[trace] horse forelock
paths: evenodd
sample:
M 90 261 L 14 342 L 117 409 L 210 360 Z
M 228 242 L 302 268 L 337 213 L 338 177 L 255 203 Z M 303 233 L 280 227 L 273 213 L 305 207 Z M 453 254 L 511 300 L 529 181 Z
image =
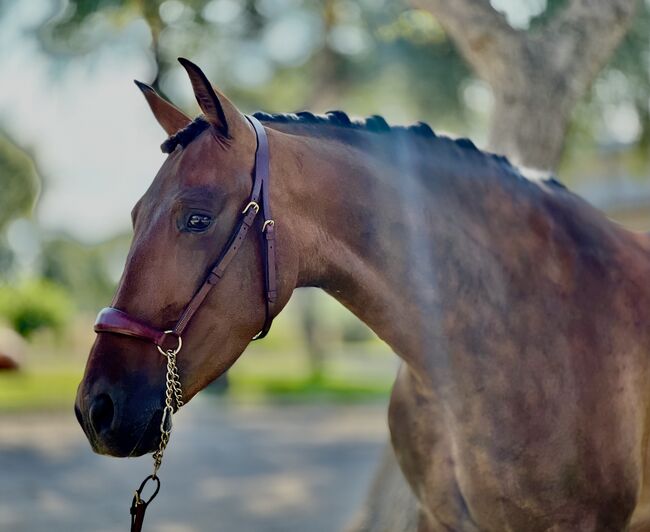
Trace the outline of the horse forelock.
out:
M 210 127 L 210 123 L 202 116 L 199 116 L 182 129 L 171 135 L 161 146 L 162 153 L 170 153 L 174 151 L 177 146 L 185 147 L 203 132 Z

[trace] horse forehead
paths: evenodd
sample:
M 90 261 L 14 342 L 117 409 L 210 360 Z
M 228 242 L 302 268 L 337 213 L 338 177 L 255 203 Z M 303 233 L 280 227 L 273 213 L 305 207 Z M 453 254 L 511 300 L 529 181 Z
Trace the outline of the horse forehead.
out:
M 154 204 L 159 203 L 161 198 L 174 192 L 178 186 L 210 183 L 209 177 L 214 175 L 219 165 L 209 154 L 203 154 L 195 150 L 190 149 L 190 146 L 183 148 L 179 146 L 169 155 L 160 168 L 143 198 L 148 204 L 150 199 Z
M 178 180 L 185 185 L 198 185 L 215 184 L 215 178 L 222 176 L 231 175 L 238 172 L 241 166 L 237 151 L 234 147 L 224 147 L 216 142 L 209 131 L 206 131 L 185 147 L 179 149 L 178 155 L 173 162 L 166 170 L 171 178 Z

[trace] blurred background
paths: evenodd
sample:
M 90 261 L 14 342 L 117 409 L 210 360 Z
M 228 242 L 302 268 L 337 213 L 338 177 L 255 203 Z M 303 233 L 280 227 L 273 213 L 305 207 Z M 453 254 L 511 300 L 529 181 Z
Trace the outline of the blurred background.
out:
M 491 146 L 497 86 L 460 52 L 457 40 L 427 1 L 387 0 L 0 0 L 0 368 L 0 530 L 124 530 L 131 490 L 149 468 L 149 459 L 128 462 L 93 456 L 71 414 L 74 396 L 93 337 L 92 324 L 97 310 L 110 302 L 130 244 L 130 209 L 149 184 L 164 159 L 158 148 L 165 137 L 131 80 L 145 80 L 189 114 L 197 114 L 193 92 L 175 57 L 188 56 L 245 112 L 343 109 L 352 115 L 382 114 L 389 123 L 428 122 L 434 129 L 472 138 L 480 146 Z M 398 360 L 365 326 L 322 292 L 300 289 L 276 323 L 268 339 L 250 347 L 226 378 L 209 388 L 181 414 L 163 472 L 163 503 L 151 508 L 153 530 L 336 530 L 346 525 L 362 502 L 387 432 L 384 412 Z M 566 115 L 562 154 L 545 165 L 556 170 L 561 180 L 615 219 L 633 229 L 650 228 L 650 0 L 641 0 L 617 50 L 613 51 Z M 568 0 L 487 0 L 518 33 L 533 34 L 567 6 Z

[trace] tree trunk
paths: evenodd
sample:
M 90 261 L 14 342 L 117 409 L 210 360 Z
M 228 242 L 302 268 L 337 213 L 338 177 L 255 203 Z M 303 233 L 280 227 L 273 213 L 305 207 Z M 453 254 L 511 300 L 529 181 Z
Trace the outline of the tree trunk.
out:
M 565 138 L 570 116 L 566 97 L 556 94 L 557 90 L 545 83 L 533 87 L 529 86 L 516 90 L 498 92 L 494 94 L 494 102 L 489 127 L 488 149 L 496 153 L 507 155 L 514 164 L 524 167 L 552 171 L 558 167 L 563 151 Z
M 491 115 L 488 149 L 507 156 L 516 164 L 540 170 L 555 171 L 560 161 L 572 110 L 587 91 L 598 73 L 609 59 L 627 31 L 636 6 L 636 0 L 570 0 L 566 8 L 539 30 L 527 32 L 518 31 L 509 26 L 504 16 L 492 8 L 488 0 L 410 0 L 417 7 L 430 11 L 441 23 L 475 73 L 491 86 L 495 98 Z M 383 455 L 365 505 L 350 532 L 413 532 L 417 530 L 419 504 L 406 483 L 389 443 Z
M 431 12 L 438 20 L 476 74 L 491 86 L 494 97 L 488 149 L 509 156 L 517 164 L 542 170 L 555 170 L 561 158 L 567 128 L 573 108 L 584 96 L 596 76 L 612 55 L 629 27 L 638 0 L 568 0 L 565 8 L 539 28 L 523 31 L 512 28 L 503 15 L 492 8 L 488 0 L 409 0 L 417 7 Z
M 318 316 L 318 304 L 317 295 L 314 289 L 306 289 L 301 295 L 300 304 L 301 310 L 299 319 L 303 335 L 305 350 L 308 358 L 310 375 L 309 378 L 312 383 L 322 383 L 324 375 L 325 355 L 327 348 L 325 344 L 321 321 Z

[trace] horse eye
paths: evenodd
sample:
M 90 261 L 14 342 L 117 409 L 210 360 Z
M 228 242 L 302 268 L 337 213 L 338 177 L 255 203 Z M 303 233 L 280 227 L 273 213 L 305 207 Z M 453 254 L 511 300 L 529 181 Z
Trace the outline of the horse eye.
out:
M 201 232 L 206 230 L 210 226 L 212 219 L 210 216 L 202 214 L 191 214 L 187 221 L 187 229 L 194 232 Z

